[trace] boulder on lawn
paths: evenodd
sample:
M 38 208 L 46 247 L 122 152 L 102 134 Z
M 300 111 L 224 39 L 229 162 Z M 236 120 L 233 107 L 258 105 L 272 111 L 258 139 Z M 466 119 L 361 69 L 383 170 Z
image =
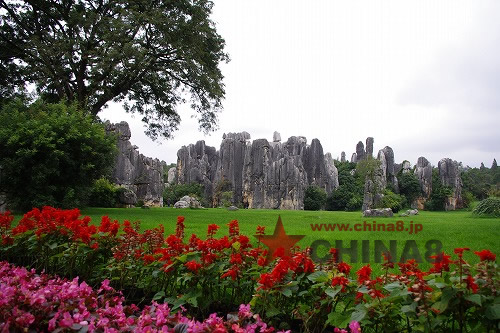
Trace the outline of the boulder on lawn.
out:
M 186 195 L 186 196 L 183 197 L 178 201 L 174 204 L 175 209 L 176 208 L 203 208 L 199 201 L 196 198 L 192 197 Z
M 406 212 L 399 215 L 401 217 L 406 217 L 416 215 L 418 215 L 419 212 L 418 209 L 410 209 L 406 211 Z
M 235 211 L 239 210 L 239 208 L 235 206 L 231 205 L 233 206 L 230 206 L 226 209 L 229 211 Z
M 392 217 L 393 215 L 391 208 L 382 208 L 378 209 L 370 209 L 364 210 L 363 215 L 363 217 Z

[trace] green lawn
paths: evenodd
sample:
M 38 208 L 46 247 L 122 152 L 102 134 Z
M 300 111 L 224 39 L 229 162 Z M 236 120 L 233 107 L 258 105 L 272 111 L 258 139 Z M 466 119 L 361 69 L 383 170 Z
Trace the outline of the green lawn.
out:
M 142 229 L 151 228 L 163 224 L 167 234 L 174 233 L 177 215 L 185 215 L 186 235 L 194 233 L 204 238 L 206 234 L 207 225 L 214 223 L 222 226 L 217 235 L 223 235 L 227 233 L 226 223 L 236 218 L 240 223 L 240 231 L 247 235 L 253 235 L 258 224 L 266 227 L 266 234 L 272 234 L 279 215 L 281 216 L 286 233 L 293 235 L 306 235 L 298 244 L 302 246 L 308 246 L 318 239 L 325 239 L 334 246 L 336 240 L 343 240 L 343 247 L 350 247 L 350 240 L 358 240 L 358 263 L 362 258 L 362 240 L 369 240 L 369 246 L 370 262 L 374 263 L 374 240 L 381 240 L 389 248 L 389 240 L 397 240 L 397 255 L 399 260 L 407 240 L 414 240 L 422 257 L 424 257 L 426 250 L 425 245 L 428 240 L 439 240 L 442 244 L 443 250 L 449 254 L 457 247 L 468 247 L 474 250 L 489 249 L 500 256 L 500 218 L 479 218 L 474 216 L 468 211 L 440 212 L 420 212 L 419 216 L 368 219 L 362 217 L 360 212 L 301 211 L 281 210 L 250 210 L 228 211 L 224 209 L 202 209 L 198 210 L 188 209 L 160 208 L 145 209 L 135 208 L 123 209 L 89 208 L 83 210 L 81 214 L 90 216 L 95 223 L 99 223 L 101 216 L 106 215 L 121 222 L 125 220 L 133 221 L 140 220 Z M 348 223 L 352 225 L 366 221 L 371 223 L 374 219 L 378 223 L 394 223 L 401 219 L 405 224 L 405 228 L 410 225 L 410 220 L 422 225 L 423 230 L 415 235 L 407 232 L 359 231 L 311 231 L 311 224 L 330 223 Z M 464 257 L 472 262 L 476 262 L 476 256 L 470 253 Z M 427 268 L 428 264 L 424 263 L 422 267 Z M 349 262 L 349 255 L 345 260 Z

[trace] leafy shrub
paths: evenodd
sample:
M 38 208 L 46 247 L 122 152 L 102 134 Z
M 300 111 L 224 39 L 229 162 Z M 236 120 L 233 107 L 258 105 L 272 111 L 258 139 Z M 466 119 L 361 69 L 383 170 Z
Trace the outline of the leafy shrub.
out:
M 220 202 L 222 206 L 227 207 L 231 206 L 232 205 L 233 197 L 233 191 L 225 191 L 221 193 L 221 197 Z
M 406 198 L 403 196 L 396 194 L 389 190 L 385 190 L 384 195 L 381 201 L 378 206 L 378 208 L 391 208 L 394 213 L 396 213 L 403 208 L 406 203 Z
M 491 197 L 493 198 L 488 198 L 483 200 L 474 208 L 473 213 L 477 215 L 484 216 L 489 216 L 500 217 L 500 198 Z
M 49 104 L 39 101 L 27 106 L 21 100 L 16 100 L 3 106 L 0 110 L 0 164 L 2 168 L 2 176 L 0 186 L 0 192 L 5 192 L 11 205 L 20 210 L 26 211 L 32 208 L 47 205 L 69 207 L 81 206 L 85 204 L 94 180 L 110 173 L 116 151 L 115 137 L 107 135 L 103 125 L 95 122 L 93 118 L 73 105 L 69 106 L 65 103 Z
M 425 210 L 437 211 L 441 211 L 445 209 L 445 202 L 448 197 L 452 194 L 451 188 L 442 185 L 437 169 L 432 169 L 432 186 L 433 184 L 432 192 L 430 198 L 426 201 L 425 206 Z
M 466 208 L 471 208 L 473 202 L 477 200 L 475 196 L 472 193 L 472 192 L 466 190 L 462 192 L 463 207 Z
M 118 202 L 118 197 L 120 192 L 118 187 L 105 178 L 100 178 L 94 182 L 91 192 L 89 200 L 89 205 L 93 207 L 115 207 Z
M 414 173 L 402 173 L 402 172 L 398 174 L 398 182 L 400 194 L 405 196 L 408 203 L 412 203 L 415 199 L 421 195 L 421 189 L 420 184 L 417 177 Z
M 336 262 L 337 250 L 330 249 L 331 258 L 324 264 L 314 264 L 308 250 L 297 249 L 286 255 L 282 250 L 269 257 L 259 241 L 254 248 L 247 236 L 240 234 L 238 221 L 230 221 L 228 235 L 216 238 L 219 225 L 209 224 L 205 240 L 194 235 L 185 240 L 184 217 L 178 217 L 175 233 L 165 239 L 163 227 L 141 231 L 139 223 L 119 222 L 103 217 L 99 226 L 92 226 L 88 217 L 80 217 L 78 210 L 62 210 L 46 207 L 41 211 L 37 209 L 27 213 L 13 229 L 10 213 L 0 214 L 1 257 L 13 262 L 60 273 L 64 277 L 83 276 L 88 284 L 78 284 L 76 279 L 60 292 L 44 293 L 45 275 L 29 286 L 15 277 L 29 278 L 31 273 L 0 267 L 0 279 L 7 278 L 0 283 L 0 307 L 17 307 L 16 313 L 0 310 L 0 315 L 15 316 L 17 322 L 31 325 L 40 316 L 36 324 L 74 325 L 74 303 L 65 294 L 80 299 L 80 290 L 90 299 L 83 305 L 94 307 L 78 314 L 85 316 L 119 314 L 108 321 L 114 325 L 116 318 L 123 318 L 122 309 L 135 324 L 138 316 L 154 326 L 165 307 L 154 303 L 139 313 L 135 310 L 125 311 L 121 306 L 123 299 L 110 288 L 117 288 L 123 292 L 128 302 L 149 303 L 151 299 L 170 304 L 171 312 L 185 308 L 192 317 L 204 318 L 215 311 L 222 313 L 233 311 L 243 304 L 252 304 L 252 311 L 269 323 L 278 325 L 282 328 L 312 332 L 332 331 L 333 327 L 345 327 L 354 320 L 350 331 L 359 332 L 359 323 L 365 331 L 403 331 L 448 332 L 460 327 L 471 331 L 473 327 L 494 332 L 500 316 L 496 294 L 499 274 L 495 254 L 488 250 L 475 252 L 481 262 L 471 266 L 465 259 L 466 248 L 455 248 L 455 258 L 442 252 L 435 253 L 433 266 L 427 271 L 422 271 L 415 260 L 397 264 L 399 271 L 394 270 L 396 265 L 386 255 L 381 276 L 373 276 L 370 265 L 362 266 L 355 274 L 346 262 Z M 97 311 L 92 297 L 98 298 L 109 290 L 113 294 L 114 302 L 97 299 Z M 109 280 L 94 294 L 87 285 L 100 285 L 105 278 Z M 30 293 L 36 283 L 43 288 L 41 293 Z M 257 235 L 265 235 L 264 227 L 257 226 Z M 13 281 L 22 288 L 22 294 L 17 293 Z M 58 280 L 54 282 L 56 291 L 64 281 Z M 63 309 L 59 316 L 51 315 L 59 312 L 59 303 Z M 171 319 L 171 315 L 163 312 L 163 318 Z M 102 303 L 108 311 L 99 312 Z M 244 305 L 243 312 L 250 313 L 249 307 Z M 73 305 L 66 307 L 66 301 Z
M 163 198 L 164 204 L 168 206 L 174 204 L 182 197 L 187 195 L 192 196 L 200 200 L 203 196 L 204 188 L 201 184 L 195 183 L 190 184 L 173 184 L 166 187 L 163 193 Z
M 326 192 L 322 189 L 317 186 L 313 185 L 307 188 L 304 194 L 304 210 L 319 210 L 323 208 L 326 202 L 327 196 Z
M 364 181 L 361 181 L 358 174 L 354 172 L 356 167 L 356 163 L 346 162 L 340 162 L 336 161 L 335 163 L 339 173 L 339 184 L 340 186 L 329 195 L 326 201 L 326 210 L 337 211 L 355 211 L 361 209 L 363 198 L 363 191 Z

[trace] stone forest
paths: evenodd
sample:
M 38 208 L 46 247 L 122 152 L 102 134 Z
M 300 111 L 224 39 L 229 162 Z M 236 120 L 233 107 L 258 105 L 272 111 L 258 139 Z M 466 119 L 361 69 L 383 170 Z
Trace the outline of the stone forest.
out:
M 113 182 L 126 189 L 120 196 L 121 204 L 133 206 L 140 200 L 150 206 L 164 206 L 162 193 L 165 187 L 180 184 L 190 184 L 194 183 L 202 185 L 204 202 L 210 206 L 217 206 L 217 187 L 224 187 L 231 195 L 230 201 L 233 205 L 248 208 L 283 209 L 304 209 L 304 195 L 307 188 L 313 184 L 324 190 L 328 195 L 339 188 L 339 174 L 332 155 L 324 151 L 319 139 L 313 139 L 309 144 L 304 136 L 293 136 L 283 142 L 278 132 L 274 132 L 272 142 L 265 139 L 251 140 L 250 134 L 246 132 L 224 134 L 219 149 L 209 146 L 202 140 L 179 149 L 177 155 L 177 164 L 166 171 L 166 162 L 147 157 L 139 153 L 138 148 L 131 143 L 131 132 L 126 121 L 116 124 L 107 124 L 107 131 L 117 133 L 119 152 L 113 172 Z M 433 165 L 424 157 L 419 157 L 414 166 L 408 161 L 397 162 L 393 148 L 386 146 L 374 155 L 374 138 L 368 137 L 365 142 L 359 141 L 350 159 L 350 163 L 359 163 L 371 159 L 378 161 L 370 174 L 365 178 L 362 204 L 362 210 L 374 208 L 381 202 L 386 188 L 391 188 L 394 193 L 399 193 L 397 173 L 413 173 L 418 180 L 421 191 L 410 203 L 412 208 L 423 209 L 425 203 L 431 196 L 436 185 L 445 186 L 452 192 L 446 197 L 445 210 L 461 209 L 463 204 L 460 170 L 461 164 L 449 158 L 442 158 L 437 164 L 437 171 L 440 184 L 433 184 Z M 340 162 L 346 162 L 346 152 L 341 152 Z

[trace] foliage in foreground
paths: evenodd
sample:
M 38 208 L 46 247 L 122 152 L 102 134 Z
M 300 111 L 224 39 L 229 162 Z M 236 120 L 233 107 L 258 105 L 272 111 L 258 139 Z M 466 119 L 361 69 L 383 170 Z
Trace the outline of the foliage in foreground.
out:
M 249 305 L 240 304 L 238 313 L 229 315 L 226 320 L 213 313 L 201 322 L 185 316 L 182 311 L 172 312 L 168 304 L 160 304 L 154 301 L 140 310 L 135 304 L 126 305 L 124 297 L 109 285 L 109 280 L 104 280 L 98 289 L 94 289 L 84 282 L 79 283 L 78 278 L 68 280 L 43 274 L 36 274 L 35 270 L 28 271 L 23 267 L 15 267 L 4 261 L 0 265 L 0 332 L 19 331 L 40 331 L 121 332 L 230 332 L 247 333 L 262 332 L 269 333 L 275 331 L 261 320 L 259 316 L 252 313 Z
M 282 329 L 292 329 L 307 332 L 318 332 L 335 327 L 346 327 L 352 320 L 361 323 L 364 332 L 379 331 L 445 332 L 462 331 L 494 331 L 499 328 L 500 308 L 498 271 L 496 255 L 487 250 L 474 252 L 481 261 L 472 267 L 465 258 L 470 250 L 466 248 L 456 248 L 454 258 L 444 253 L 435 253 L 433 268 L 423 272 L 415 261 L 393 263 L 386 252 L 383 265 L 384 273 L 379 277 L 372 276 L 372 266 L 366 265 L 354 273 L 346 262 L 337 262 L 335 249 L 331 249 L 331 258 L 327 263 L 317 264 L 313 262 L 307 250 L 294 249 L 288 256 L 282 248 L 270 257 L 259 242 L 254 247 L 245 235 L 240 234 L 237 220 L 229 222 L 229 234 L 219 238 L 215 237 L 220 226 L 209 225 L 205 240 L 193 235 L 187 240 L 184 236 L 184 218 L 178 217 L 176 233 L 165 238 L 162 226 L 140 233 L 138 224 L 126 221 L 122 224 L 103 216 L 100 226 L 92 226 L 88 217 L 81 218 L 78 210 L 62 210 L 46 207 L 41 211 L 36 209 L 26 214 L 15 228 L 11 228 L 12 216 L 8 214 L 1 215 L 0 220 L 2 243 L 0 254 L 9 261 L 57 273 L 70 278 L 80 276 L 93 285 L 99 285 L 103 279 L 109 279 L 111 286 L 122 291 L 129 301 L 150 303 L 151 299 L 171 304 L 171 310 L 186 308 L 188 314 L 204 319 L 210 312 L 228 313 L 242 304 L 250 304 L 254 312 L 267 322 Z M 265 229 L 259 226 L 256 235 L 263 236 Z
M 39 101 L 28 106 L 18 99 L 2 107 L 0 111 L 0 161 L 1 168 L 0 191 L 7 194 L 9 204 L 25 212 L 33 207 L 41 207 L 45 205 L 52 205 L 62 207 L 72 207 L 84 205 L 93 181 L 110 171 L 116 150 L 115 139 L 106 133 L 103 125 L 94 122 L 91 116 L 86 115 L 74 105 L 68 106 L 64 103 L 50 104 Z

